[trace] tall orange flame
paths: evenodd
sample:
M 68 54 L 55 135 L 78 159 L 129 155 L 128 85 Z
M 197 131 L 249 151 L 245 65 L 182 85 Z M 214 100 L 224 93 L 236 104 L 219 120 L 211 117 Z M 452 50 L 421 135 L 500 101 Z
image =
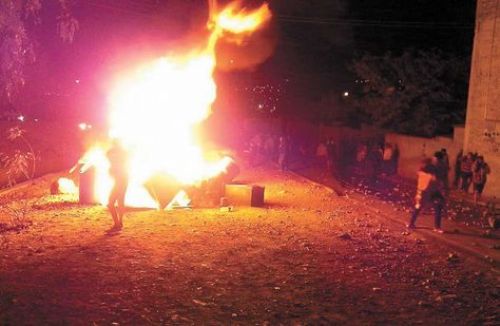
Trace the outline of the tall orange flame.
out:
M 194 128 L 210 115 L 212 105 L 216 98 L 216 85 L 213 78 L 213 73 L 216 67 L 215 45 L 225 32 L 248 35 L 272 17 L 267 3 L 255 10 L 248 12 L 243 8 L 240 2 L 233 2 L 219 12 L 211 13 L 211 34 L 205 47 L 200 51 L 194 51 L 188 55 L 164 57 L 121 76 L 120 81 L 113 89 L 109 97 L 110 119 L 109 136 L 120 140 L 130 152 L 129 187 L 126 196 L 126 204 L 130 206 L 156 207 L 156 203 L 144 188 L 144 183 L 157 173 L 169 175 L 180 184 L 193 184 L 217 176 L 225 170 L 232 160 L 227 157 L 209 158 L 201 149 L 200 145 L 195 137 Z M 100 203 L 105 204 L 113 182 L 107 171 L 109 167 L 104 146 L 96 146 L 82 158 L 83 165 L 92 165 L 96 168 L 95 193 Z M 190 202 L 183 192 L 173 199 L 183 203 Z

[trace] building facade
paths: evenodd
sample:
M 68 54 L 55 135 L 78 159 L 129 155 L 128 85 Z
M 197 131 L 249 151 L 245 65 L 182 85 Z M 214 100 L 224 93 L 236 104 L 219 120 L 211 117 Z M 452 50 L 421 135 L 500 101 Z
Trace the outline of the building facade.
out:
M 464 138 L 464 152 L 476 152 L 484 156 L 491 169 L 491 173 L 488 178 L 484 194 L 488 196 L 500 198 L 500 0 L 477 0 L 477 7 L 475 28 L 474 45 L 473 49 L 466 122 Z

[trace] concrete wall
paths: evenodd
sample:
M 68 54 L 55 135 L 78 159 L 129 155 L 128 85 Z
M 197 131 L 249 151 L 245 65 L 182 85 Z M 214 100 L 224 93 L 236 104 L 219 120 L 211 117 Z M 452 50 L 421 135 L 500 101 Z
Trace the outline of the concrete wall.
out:
M 464 148 L 464 138 L 465 128 L 462 126 L 455 126 L 453 136 L 449 137 L 443 137 L 427 138 L 411 136 L 387 132 L 376 128 L 364 127 L 360 129 L 356 129 L 340 126 L 321 126 L 302 121 L 288 121 L 284 122 L 276 119 L 255 119 L 246 121 L 244 129 L 247 135 L 245 139 L 250 139 L 255 133 L 274 133 L 278 134 L 287 133 L 308 142 L 313 150 L 319 141 L 332 138 L 339 144 L 343 143 L 354 144 L 361 142 L 369 143 L 386 142 L 397 146 L 399 150 L 398 174 L 409 179 L 416 179 L 416 173 L 419 167 L 421 160 L 425 157 L 430 157 L 437 151 L 445 147 L 449 155 L 450 167 L 449 180 L 452 181 L 454 176 L 454 165 L 458 152 Z M 486 159 L 491 160 L 486 155 Z
M 398 167 L 398 174 L 406 178 L 416 179 L 416 174 L 421 160 L 426 157 L 430 157 L 437 151 L 445 147 L 449 155 L 450 165 L 450 172 L 449 179 L 452 180 L 455 160 L 458 153 L 463 148 L 463 127 L 455 127 L 453 137 L 444 137 L 426 138 L 410 136 L 392 133 L 387 133 L 385 137 L 385 142 L 397 145 L 400 152 L 400 155 Z
M 478 0 L 477 5 L 474 45 L 469 89 L 469 93 L 464 142 L 464 151 L 477 152 L 485 157 L 492 170 L 485 189 L 485 195 L 500 197 L 500 191 L 500 0 Z
M 341 126 L 320 126 L 319 133 L 320 139 L 324 140 L 329 138 L 333 138 L 337 142 L 341 142 L 345 140 L 349 140 L 357 142 L 363 142 L 372 143 L 383 142 L 385 133 L 385 131 L 367 126 L 363 126 L 363 127 L 359 129 L 355 129 Z

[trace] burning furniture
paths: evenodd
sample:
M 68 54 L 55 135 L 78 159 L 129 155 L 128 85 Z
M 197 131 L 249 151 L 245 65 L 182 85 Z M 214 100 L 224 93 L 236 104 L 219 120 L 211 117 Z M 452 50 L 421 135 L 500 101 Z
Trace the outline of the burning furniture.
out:
M 238 176 L 240 169 L 236 163 L 233 161 L 227 166 L 226 170 L 214 178 L 208 179 L 197 185 L 184 185 L 179 183 L 171 176 L 164 174 L 157 174 L 152 176 L 143 186 L 155 203 L 155 208 L 162 209 L 180 207 L 190 207 L 192 202 L 198 207 L 213 207 L 217 206 L 221 198 L 231 192 L 234 185 L 229 184 Z M 95 177 L 96 170 L 91 167 L 87 169 L 83 168 L 78 169 L 79 183 L 78 188 L 71 179 L 61 178 L 58 181 L 58 191 L 64 193 L 70 192 L 79 194 L 79 204 L 95 204 L 99 203 L 99 192 L 96 188 Z M 259 205 L 259 199 L 253 199 L 252 204 L 247 200 L 233 200 L 233 196 L 229 196 L 231 205 L 262 206 L 263 202 L 263 187 L 262 189 L 262 195 L 252 194 L 252 198 L 257 198 L 262 197 Z M 239 187 L 244 187 L 244 185 L 236 185 Z
M 112 88 L 109 98 L 109 137 L 119 140 L 130 153 L 129 184 L 125 200 L 127 207 L 162 208 L 171 204 L 173 199 L 181 204 L 191 201 L 190 196 L 201 198 L 222 195 L 226 183 L 230 182 L 232 159 L 204 151 L 200 140 L 196 136 L 195 130 L 211 113 L 212 105 L 216 98 L 216 86 L 213 76 L 217 63 L 215 51 L 217 42 L 222 39 L 237 44 L 271 19 L 271 13 L 267 4 L 249 12 L 240 6 L 240 2 L 234 2 L 219 11 L 215 1 L 211 1 L 209 21 L 207 25 L 210 32 L 205 44 L 198 44 L 188 54 L 163 57 L 122 74 Z M 81 203 L 90 203 L 96 198 L 99 203 L 106 204 L 114 182 L 108 173 L 109 163 L 106 157 L 107 144 L 94 145 L 81 159 L 80 199 Z

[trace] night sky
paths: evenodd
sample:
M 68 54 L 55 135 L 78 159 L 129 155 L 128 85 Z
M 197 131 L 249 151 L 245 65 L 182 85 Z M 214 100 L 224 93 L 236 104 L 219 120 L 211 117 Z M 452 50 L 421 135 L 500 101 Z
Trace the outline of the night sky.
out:
M 475 10 L 475 1 L 452 1 L 448 0 L 434 1 L 425 0 L 409 1 L 381 0 L 359 0 L 350 2 L 351 8 L 350 16 L 361 21 L 359 25 L 354 24 L 356 44 L 356 49 L 374 52 L 390 50 L 397 51 L 404 47 L 425 48 L 437 47 L 460 55 L 470 55 L 474 28 Z
M 347 68 L 353 59 L 365 53 L 380 54 L 390 51 L 397 54 L 407 48 L 422 49 L 438 48 L 448 53 L 464 57 L 471 55 L 475 10 L 475 1 L 462 0 L 418 1 L 384 0 L 333 0 L 321 1 L 275 0 L 270 2 L 274 17 L 272 24 L 261 38 L 262 42 L 274 42 L 274 55 L 263 64 L 244 72 L 219 74 L 220 86 L 231 85 L 240 89 L 256 86 L 272 85 L 277 88 L 287 87 L 293 101 L 315 101 L 330 90 L 340 91 L 350 85 L 354 78 Z M 151 0 L 88 0 L 75 2 L 73 12 L 81 25 L 72 44 L 63 44 L 56 34 L 55 29 L 56 5 L 47 3 L 43 12 L 44 23 L 37 33 L 39 44 L 39 63 L 32 85 L 43 85 L 46 92 L 56 90 L 62 93 L 75 92 L 76 87 L 87 99 L 95 94 L 103 93 L 110 77 L 122 67 L 133 64 L 138 61 L 160 56 L 181 44 L 183 39 L 192 39 L 196 32 L 203 30 L 208 11 L 206 0 L 173 0 L 169 1 Z M 259 5 L 260 1 L 246 1 L 249 6 Z M 96 103 L 85 103 L 89 106 L 100 105 Z

